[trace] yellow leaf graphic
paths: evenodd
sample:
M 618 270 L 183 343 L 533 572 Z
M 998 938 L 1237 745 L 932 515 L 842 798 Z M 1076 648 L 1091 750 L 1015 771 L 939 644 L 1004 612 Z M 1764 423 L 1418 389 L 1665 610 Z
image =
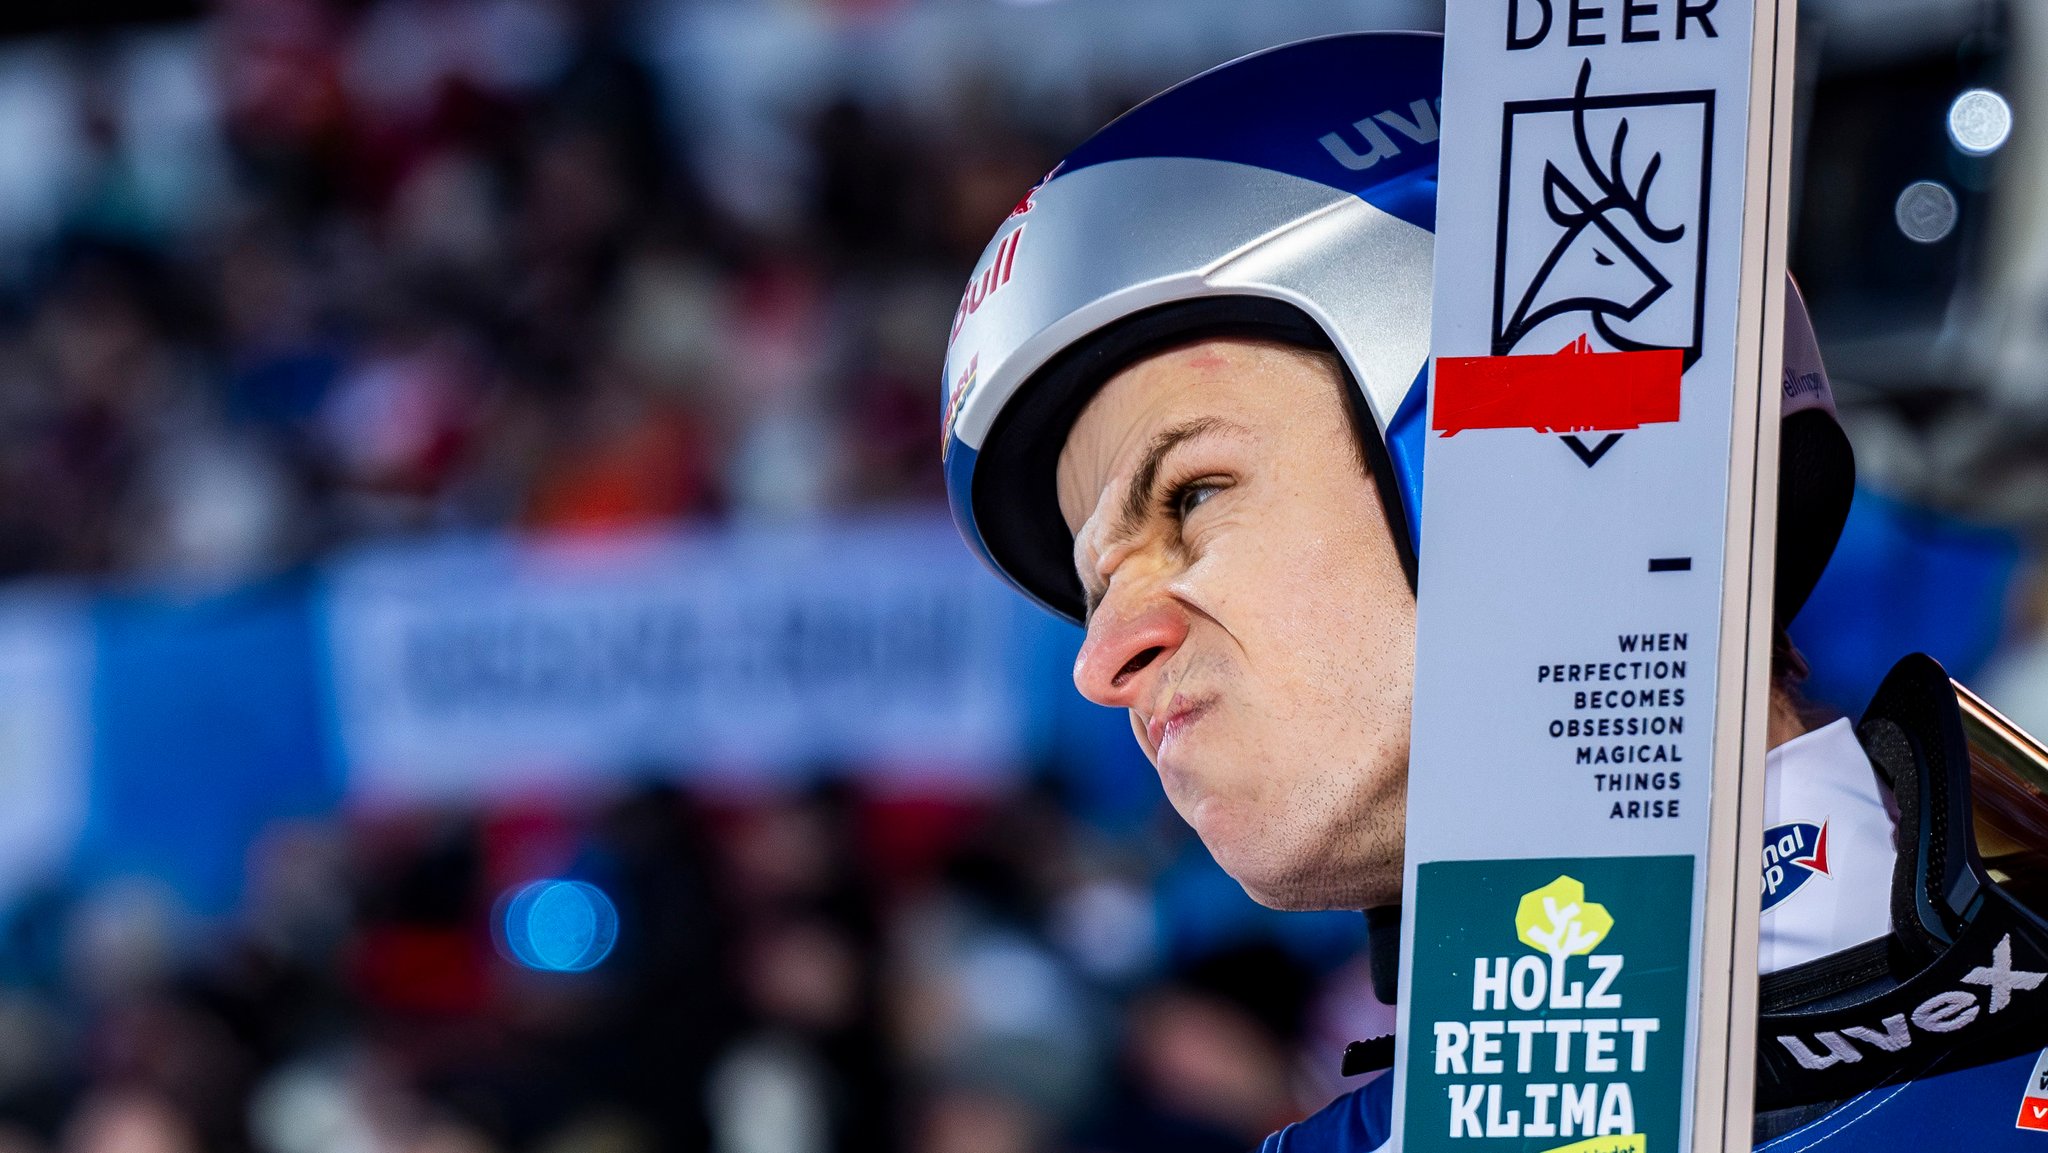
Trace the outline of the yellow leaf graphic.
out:
M 1646 1153 L 1646 1139 L 1643 1133 L 1591 1138 L 1546 1150 L 1542 1153 Z
M 1520 900 L 1516 914 L 1517 937 L 1521 942 L 1548 955 L 1558 957 L 1587 954 L 1609 934 L 1614 920 L 1602 904 L 1586 901 L 1583 883 L 1562 874 L 1550 883 L 1526 894 Z

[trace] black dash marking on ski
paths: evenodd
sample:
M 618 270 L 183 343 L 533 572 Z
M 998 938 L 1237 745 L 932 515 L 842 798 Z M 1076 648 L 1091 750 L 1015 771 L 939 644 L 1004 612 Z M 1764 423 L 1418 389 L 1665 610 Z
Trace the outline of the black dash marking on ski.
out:
M 1692 557 L 1666 557 L 1664 558 L 1651 558 L 1648 563 L 1648 570 L 1653 573 L 1690 571 L 1692 566 Z
M 1610 433 L 1590 449 L 1576 435 L 1565 435 L 1561 439 L 1582 461 L 1590 469 L 1621 439 L 1621 433 Z

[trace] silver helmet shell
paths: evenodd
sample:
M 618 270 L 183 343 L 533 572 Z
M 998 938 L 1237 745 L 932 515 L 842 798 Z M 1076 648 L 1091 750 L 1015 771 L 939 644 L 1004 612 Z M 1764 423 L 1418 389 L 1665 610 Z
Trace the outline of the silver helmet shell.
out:
M 1054 464 L 1072 422 L 1107 378 L 1152 352 L 1211 335 L 1256 336 L 1335 351 L 1351 381 L 1355 424 L 1396 545 L 1411 568 L 1419 539 L 1442 55 L 1434 33 L 1341 34 L 1277 47 L 1209 70 L 1133 109 L 1082 144 L 1017 204 L 983 252 L 954 317 L 944 372 L 943 461 L 952 513 L 965 539 L 996 572 L 1045 607 L 1079 623 L 1083 599 L 1053 487 Z M 1788 304 L 1786 392 L 1840 439 L 1811 331 L 1795 293 Z M 1840 502 L 1793 534 L 1831 549 L 1847 510 L 1848 485 L 1837 460 L 1821 469 Z M 1820 571 L 1815 567 L 1791 600 L 1794 610 Z

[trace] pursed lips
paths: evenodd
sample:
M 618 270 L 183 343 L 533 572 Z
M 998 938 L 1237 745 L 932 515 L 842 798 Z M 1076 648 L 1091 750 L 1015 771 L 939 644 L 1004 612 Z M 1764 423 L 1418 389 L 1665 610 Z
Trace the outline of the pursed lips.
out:
M 1156 755 L 1163 755 L 1163 746 L 1202 714 L 1209 702 L 1187 698 L 1184 694 L 1176 693 L 1169 700 L 1164 708 L 1154 713 L 1146 722 L 1146 736 Z

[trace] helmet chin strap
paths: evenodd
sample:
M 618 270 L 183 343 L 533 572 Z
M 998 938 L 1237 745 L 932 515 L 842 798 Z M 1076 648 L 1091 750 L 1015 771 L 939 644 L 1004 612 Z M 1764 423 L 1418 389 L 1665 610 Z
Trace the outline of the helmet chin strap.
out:
M 1397 903 L 1363 910 L 1367 926 L 1367 951 L 1369 972 L 1376 998 L 1385 1005 L 1397 1004 L 1401 906 Z
M 1368 929 L 1367 946 L 1368 967 L 1376 998 L 1387 1005 L 1395 1004 L 1397 993 L 1401 905 L 1391 904 L 1363 910 Z M 1394 1037 L 1390 1034 L 1348 1043 L 1342 1058 L 1341 1075 L 1351 1077 L 1392 1067 L 1394 1059 Z

